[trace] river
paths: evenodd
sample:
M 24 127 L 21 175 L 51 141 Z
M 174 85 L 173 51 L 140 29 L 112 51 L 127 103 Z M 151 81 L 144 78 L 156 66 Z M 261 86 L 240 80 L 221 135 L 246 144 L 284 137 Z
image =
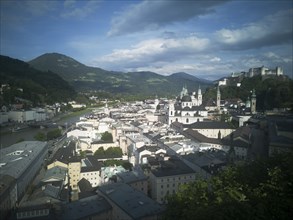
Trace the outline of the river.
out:
M 7 147 L 20 141 L 35 141 L 35 140 L 34 136 L 39 132 L 47 133 L 47 132 L 57 128 L 46 128 L 42 129 L 38 128 L 30 128 L 32 127 L 25 128 L 16 132 L 9 132 L 8 128 L 3 128 L 1 128 L 0 141 L 0 147 L 3 148 Z M 70 125 L 78 121 L 80 117 L 85 115 L 88 114 L 83 112 L 79 115 L 75 115 L 71 117 L 67 117 L 64 119 L 60 119 L 55 121 L 59 124 Z

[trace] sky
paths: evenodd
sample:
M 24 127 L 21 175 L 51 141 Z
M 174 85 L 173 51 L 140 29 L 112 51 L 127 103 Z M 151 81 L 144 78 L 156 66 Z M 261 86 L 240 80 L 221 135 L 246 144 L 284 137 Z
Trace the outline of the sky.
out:
M 178 72 L 185 72 L 203 79 L 215 80 L 235 72 L 247 71 L 251 68 L 263 66 L 273 69 L 277 66 L 281 66 L 285 74 L 292 77 L 292 68 L 293 54 L 292 37 L 293 0 L 219 0 L 215 1 L 195 0 L 122 0 L 118 1 L 110 0 L 30 0 L 0 0 L 1 4 L 0 54 L 25 61 L 29 61 L 45 53 L 57 52 L 68 56 L 86 65 L 103 68 L 107 70 L 128 72 L 135 71 L 150 71 L 164 75 L 168 75 Z

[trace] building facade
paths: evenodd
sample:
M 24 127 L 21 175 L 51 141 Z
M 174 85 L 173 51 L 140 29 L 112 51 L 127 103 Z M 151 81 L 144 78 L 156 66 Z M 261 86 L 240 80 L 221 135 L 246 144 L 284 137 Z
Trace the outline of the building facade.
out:
M 168 120 L 167 120 L 169 125 L 173 123 L 174 122 L 179 122 L 185 124 L 189 124 L 200 121 L 203 121 L 204 118 L 207 118 L 208 112 L 204 106 L 202 104 L 202 95 L 200 87 L 199 88 L 197 93 L 195 92 L 189 94 L 187 88 L 183 87 L 179 97 L 177 97 L 176 102 L 172 101 L 169 103 L 168 116 Z

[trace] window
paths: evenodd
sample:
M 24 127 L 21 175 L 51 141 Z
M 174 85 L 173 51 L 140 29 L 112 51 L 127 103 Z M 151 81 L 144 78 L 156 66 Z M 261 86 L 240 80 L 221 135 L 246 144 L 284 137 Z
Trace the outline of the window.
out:
M 189 119 L 187 117 L 186 122 L 187 123 L 189 123 Z

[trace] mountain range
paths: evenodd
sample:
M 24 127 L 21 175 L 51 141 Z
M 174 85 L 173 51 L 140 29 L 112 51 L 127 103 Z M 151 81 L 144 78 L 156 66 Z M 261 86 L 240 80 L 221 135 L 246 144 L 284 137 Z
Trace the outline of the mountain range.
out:
M 148 95 L 176 95 L 179 93 L 183 86 L 185 86 L 192 91 L 197 91 L 199 86 L 203 89 L 213 84 L 212 82 L 207 80 L 201 79 L 183 72 L 173 74 L 169 76 L 165 76 L 152 72 L 145 71 L 141 72 L 117 72 L 105 70 L 100 68 L 87 66 L 79 62 L 72 58 L 62 54 L 56 53 L 46 53 L 28 62 L 33 68 L 43 71 L 50 71 L 59 75 L 78 91 L 93 91 L 125 94 Z

